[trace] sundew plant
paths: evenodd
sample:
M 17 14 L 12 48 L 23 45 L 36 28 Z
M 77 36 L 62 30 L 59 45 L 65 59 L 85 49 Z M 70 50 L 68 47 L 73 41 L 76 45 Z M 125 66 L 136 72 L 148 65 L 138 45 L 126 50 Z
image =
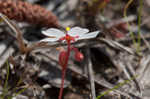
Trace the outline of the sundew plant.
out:
M 65 75 L 67 67 L 70 54 L 71 51 L 74 51 L 75 52 L 74 56 L 75 60 L 80 61 L 82 61 L 84 57 L 82 53 L 75 47 L 72 45 L 70 44 L 72 43 L 78 41 L 76 40 L 86 39 L 95 38 L 99 33 L 99 31 L 90 32 L 89 34 L 89 30 L 84 28 L 77 27 L 73 27 L 73 28 L 68 27 L 67 26 L 65 34 L 64 32 L 60 30 L 55 28 L 51 28 L 47 30 L 41 32 L 43 33 L 43 34 L 47 36 L 47 37 L 41 40 L 41 42 L 66 42 L 67 44 L 67 50 L 60 51 L 59 58 L 59 63 L 62 68 L 62 75 L 61 86 L 59 94 L 58 99 L 61 99 L 62 98 L 64 83 Z

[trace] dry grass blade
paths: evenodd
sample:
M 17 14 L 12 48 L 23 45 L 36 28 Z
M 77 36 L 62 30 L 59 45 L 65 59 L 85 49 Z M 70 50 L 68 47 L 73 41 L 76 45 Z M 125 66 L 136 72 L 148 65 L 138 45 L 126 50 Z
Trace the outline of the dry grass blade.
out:
M 145 38 L 142 33 L 140 35 L 148 49 L 150 50 L 150 44 L 149 43 Z
M 21 31 L 17 28 L 18 27 L 14 25 L 6 16 L 1 13 L 0 12 L 0 16 L 3 21 L 10 27 L 15 34 L 16 36 L 17 41 L 18 40 L 20 52 L 25 53 L 26 48 L 24 43 L 23 40 Z
M 115 86 L 109 83 L 104 79 L 100 79 L 99 81 L 99 77 L 95 77 L 94 80 L 94 81 L 97 87 L 98 86 L 102 86 L 109 89 L 115 88 L 113 87 Z M 134 94 L 136 93 L 132 92 L 126 92 L 123 90 L 121 90 L 120 88 L 118 89 L 113 90 L 115 91 L 115 92 L 127 97 L 131 98 L 130 94 L 131 95 L 137 97 L 137 99 L 141 99 L 141 97 Z M 88 81 L 88 79 L 87 75 L 84 75 L 81 70 L 80 70 L 73 65 L 70 64 L 68 67 L 72 72 L 79 75 L 84 78 L 86 78 Z
M 114 26 L 118 25 L 122 23 L 131 22 L 137 19 L 137 17 L 135 15 L 131 15 L 125 18 L 122 18 L 118 20 L 114 20 L 106 24 L 106 28 L 108 28 L 108 29 Z
M 90 52 L 89 48 L 84 49 L 86 50 L 86 63 L 87 67 L 86 65 L 88 72 L 88 76 L 90 81 L 91 93 L 92 98 L 90 99 L 95 99 L 96 98 L 96 94 L 94 93 L 96 93 L 95 88 L 94 75 L 92 65 L 90 54 Z
M 124 62 L 125 66 L 126 71 L 127 69 L 128 75 L 131 76 L 127 79 L 129 79 L 137 75 L 133 67 L 130 62 L 127 62 L 129 60 L 125 58 L 125 60 L 126 62 Z M 134 78 L 133 80 L 135 84 L 138 91 L 139 91 L 140 95 L 142 95 L 141 87 L 139 82 L 138 82 L 137 78 Z
M 123 45 L 115 41 L 109 40 L 103 38 L 101 39 L 97 39 L 102 42 L 103 42 L 112 47 L 116 49 L 117 49 L 128 52 L 129 53 L 133 55 L 135 55 L 140 56 L 138 55 L 137 55 L 135 51 L 130 48 Z

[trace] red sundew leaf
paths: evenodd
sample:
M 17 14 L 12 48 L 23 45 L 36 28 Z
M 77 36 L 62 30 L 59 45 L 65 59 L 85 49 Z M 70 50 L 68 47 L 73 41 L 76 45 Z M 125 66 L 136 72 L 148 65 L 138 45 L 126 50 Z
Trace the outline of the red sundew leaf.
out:
M 114 37 L 119 38 L 125 37 L 125 34 L 122 33 L 118 31 L 111 30 L 111 33 Z
M 66 51 L 61 51 L 59 55 L 59 63 L 61 67 L 62 65 L 62 68 L 66 68 L 64 66 L 66 65 L 67 53 Z
M 81 61 L 84 59 L 84 55 L 80 52 L 79 51 L 75 53 L 75 60 L 80 62 Z

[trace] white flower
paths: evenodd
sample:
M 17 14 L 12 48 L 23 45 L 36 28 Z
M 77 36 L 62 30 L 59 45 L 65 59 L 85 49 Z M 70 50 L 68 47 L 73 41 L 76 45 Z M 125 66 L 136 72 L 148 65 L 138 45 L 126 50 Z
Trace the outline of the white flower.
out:
M 68 40 L 66 39 L 69 35 L 70 39 L 70 41 L 76 40 L 75 41 L 77 40 L 86 39 L 87 39 L 96 37 L 100 31 L 96 31 L 88 33 L 90 31 L 87 29 L 78 27 L 74 27 L 70 29 L 69 27 L 66 28 L 67 32 L 67 33 L 62 32 L 64 31 L 60 31 L 60 30 L 55 28 L 51 28 L 47 30 L 41 32 L 45 35 L 49 37 L 46 38 L 41 40 L 41 42 L 52 42 L 61 40 L 63 37 L 64 39 L 63 40 Z

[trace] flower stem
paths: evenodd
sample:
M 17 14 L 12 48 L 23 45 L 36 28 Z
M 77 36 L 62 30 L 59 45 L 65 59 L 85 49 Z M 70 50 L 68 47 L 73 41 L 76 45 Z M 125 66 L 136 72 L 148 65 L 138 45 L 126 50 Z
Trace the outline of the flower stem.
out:
M 62 74 L 61 87 L 59 93 L 59 98 L 57 99 L 61 99 L 62 97 L 63 92 L 64 82 L 65 77 L 66 69 L 64 69 L 62 70 Z
M 62 70 L 62 76 L 61 80 L 62 78 L 61 83 L 61 87 L 59 92 L 59 96 L 58 99 L 61 99 L 62 97 L 64 85 L 64 81 L 67 67 L 70 54 L 71 49 L 71 45 L 69 40 L 67 43 L 68 43 L 67 53 L 65 61 L 65 64 L 61 67 L 63 67 Z

